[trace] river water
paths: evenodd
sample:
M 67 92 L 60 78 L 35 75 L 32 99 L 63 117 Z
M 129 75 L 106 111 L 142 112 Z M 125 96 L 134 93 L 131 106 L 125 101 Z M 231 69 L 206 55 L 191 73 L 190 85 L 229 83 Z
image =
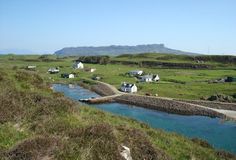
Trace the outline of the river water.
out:
M 207 141 L 214 147 L 218 149 L 223 149 L 236 154 L 236 122 L 225 122 L 218 118 L 213 118 L 202 116 L 186 116 L 174 114 L 171 114 L 164 112 L 148 109 L 143 108 L 131 105 L 116 103 L 106 103 L 104 104 L 89 105 L 89 106 L 98 108 L 102 110 L 110 112 L 115 114 L 133 118 L 145 123 L 149 124 L 152 128 L 159 128 L 171 132 L 175 132 L 183 135 L 189 137 L 197 137 L 203 139 Z M 74 100 L 76 100 L 93 97 L 100 97 L 97 94 L 89 90 L 83 88 L 77 85 L 54 84 L 53 89 L 54 91 L 63 93 L 66 96 Z

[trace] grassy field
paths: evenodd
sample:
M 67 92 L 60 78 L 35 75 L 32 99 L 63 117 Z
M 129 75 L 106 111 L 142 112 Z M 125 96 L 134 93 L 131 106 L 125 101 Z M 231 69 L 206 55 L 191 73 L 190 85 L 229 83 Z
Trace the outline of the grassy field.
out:
M 86 160 L 99 159 L 103 160 L 108 159 L 121 159 L 120 155 L 121 145 L 125 145 L 130 148 L 133 159 L 177 159 L 181 160 L 188 159 L 214 160 L 229 159 L 234 159 L 234 155 L 221 151 L 216 151 L 205 142 L 197 139 L 191 140 L 179 135 L 172 133 L 168 133 L 158 129 L 153 129 L 144 124 L 131 119 L 113 115 L 90 107 L 82 106 L 65 98 L 60 94 L 51 92 L 47 83 L 53 80 L 47 77 L 52 76 L 55 81 L 60 80 L 57 75 L 50 75 L 46 73 L 49 66 L 61 66 L 61 70 L 64 72 L 70 71 L 71 59 L 67 59 L 59 62 L 31 62 L 38 56 L 24 57 L 32 61 L 26 61 L 19 56 L 13 60 L 8 57 L 1 57 L 0 60 L 0 121 L 0 159 L 73 159 Z M 102 66 L 96 64 L 97 71 L 104 75 L 115 74 L 117 71 L 112 72 L 112 68 L 117 69 L 122 72 L 131 69 L 124 66 L 124 68 L 116 68 L 123 66 L 112 65 Z M 20 68 L 26 65 L 37 65 L 37 71 L 26 71 Z M 80 77 L 89 77 L 93 75 L 91 74 L 80 72 Z M 115 81 L 116 84 L 120 82 L 114 78 L 111 80 L 106 76 L 104 81 Z M 77 78 L 71 81 L 78 81 Z M 110 68 L 107 70 L 103 67 Z
M 158 94 L 159 96 L 166 97 L 185 99 L 200 99 L 204 97 L 208 97 L 215 94 L 219 94 L 232 95 L 236 93 L 236 83 L 208 83 L 209 80 L 213 80 L 230 76 L 236 76 L 236 71 L 232 66 L 234 64 L 226 64 L 230 66 L 221 67 L 217 69 L 211 69 L 213 70 L 205 69 L 200 70 L 198 69 L 174 69 L 152 68 L 146 68 L 133 65 L 109 64 L 105 65 L 93 64 L 85 64 L 85 67 L 90 67 L 98 69 L 93 73 L 86 72 L 79 70 L 73 70 L 72 67 L 73 61 L 77 58 L 72 58 L 58 59 L 54 56 L 49 56 L 49 60 L 39 60 L 39 56 L 19 56 L 9 55 L 5 56 L 0 56 L 0 67 L 3 67 L 11 69 L 15 66 L 18 68 L 22 68 L 28 65 L 37 65 L 37 70 L 36 72 L 43 76 L 44 80 L 51 82 L 52 80 L 57 81 L 63 81 L 65 80 L 60 78 L 60 74 L 51 75 L 47 73 L 48 67 L 54 67 L 59 66 L 62 73 L 78 72 L 78 77 L 72 80 L 66 80 L 69 81 L 77 82 L 81 79 L 86 78 L 91 79 L 94 75 L 98 75 L 102 77 L 102 81 L 109 83 L 119 88 L 122 82 L 127 82 L 136 83 L 138 87 L 138 94 L 144 94 L 148 93 L 153 94 Z M 134 69 L 139 69 L 144 71 L 146 73 L 158 74 L 160 77 L 160 81 L 157 83 L 140 83 L 133 77 L 126 76 L 125 73 L 131 70 L 136 70 Z
M 217 68 L 234 68 L 236 64 L 235 63 L 235 57 L 233 56 L 206 56 L 201 55 L 197 56 L 181 55 L 168 54 L 156 53 L 144 53 L 142 54 L 136 54 L 132 55 L 126 54 L 128 55 L 122 55 L 112 58 L 112 60 L 125 61 L 132 61 L 136 62 L 149 61 L 160 62 L 179 63 L 184 63 L 199 64 L 199 60 L 201 65 L 202 64 L 210 65 Z

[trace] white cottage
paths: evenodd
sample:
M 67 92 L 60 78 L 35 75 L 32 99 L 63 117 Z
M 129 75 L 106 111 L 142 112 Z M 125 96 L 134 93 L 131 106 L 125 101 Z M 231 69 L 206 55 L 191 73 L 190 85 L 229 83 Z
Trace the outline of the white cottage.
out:
M 159 81 L 160 80 L 160 76 L 159 78 L 158 74 L 154 75 L 153 76 L 153 81 Z
M 150 74 L 152 75 L 147 75 L 141 76 L 140 82 L 141 81 L 142 82 L 146 82 L 159 81 L 159 79 L 160 79 L 158 75 L 154 75 Z
M 71 73 L 70 74 L 66 73 L 62 73 L 64 74 L 61 74 L 61 78 L 75 78 L 75 75 Z
M 151 75 L 146 75 L 142 76 L 140 81 L 143 82 L 152 82 L 153 78 L 153 76 Z
M 96 70 L 96 68 L 92 68 L 91 67 L 90 72 L 95 72 Z
M 28 68 L 26 69 L 35 69 L 37 67 L 35 66 L 30 65 L 26 67 Z
M 49 68 L 48 71 L 50 74 L 59 73 L 59 68 L 55 67 L 57 68 Z
M 73 66 L 74 69 L 83 69 L 84 68 L 84 64 L 81 62 L 75 62 Z
M 26 69 L 29 70 L 35 71 L 36 70 L 36 66 L 35 66 L 29 65 L 31 66 L 27 66 Z
M 131 84 L 124 82 L 123 82 L 120 89 L 121 89 L 121 91 L 130 93 L 134 93 L 137 92 L 137 86 L 135 84 Z
M 69 78 L 75 78 L 75 75 L 73 74 L 69 74 Z
M 84 70 L 87 72 L 91 72 L 91 73 L 96 71 L 96 68 L 85 68 Z

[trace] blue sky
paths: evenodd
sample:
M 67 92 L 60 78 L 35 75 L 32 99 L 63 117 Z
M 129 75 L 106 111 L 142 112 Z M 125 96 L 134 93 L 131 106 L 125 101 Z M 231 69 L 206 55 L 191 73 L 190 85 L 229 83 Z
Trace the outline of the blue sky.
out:
M 187 51 L 203 53 L 208 53 L 208 47 L 210 54 L 236 54 L 236 0 L 0 0 L 0 49 L 25 49 L 43 53 L 51 53 L 64 47 L 77 46 L 123 45 L 151 44 L 158 43 L 163 43 L 168 47 Z

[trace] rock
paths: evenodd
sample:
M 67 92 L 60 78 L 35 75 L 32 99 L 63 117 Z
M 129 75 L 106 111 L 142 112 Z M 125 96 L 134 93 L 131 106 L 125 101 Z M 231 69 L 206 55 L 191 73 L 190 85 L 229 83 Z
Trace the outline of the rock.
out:
M 132 160 L 131 153 L 130 154 L 130 149 L 128 147 L 124 146 L 121 147 L 124 149 L 121 153 L 120 153 L 122 157 L 124 157 L 125 160 Z
M 212 101 L 227 102 L 233 102 L 233 97 L 232 96 L 228 96 L 223 94 L 215 94 L 213 95 L 207 98 L 209 99 L 206 100 Z

